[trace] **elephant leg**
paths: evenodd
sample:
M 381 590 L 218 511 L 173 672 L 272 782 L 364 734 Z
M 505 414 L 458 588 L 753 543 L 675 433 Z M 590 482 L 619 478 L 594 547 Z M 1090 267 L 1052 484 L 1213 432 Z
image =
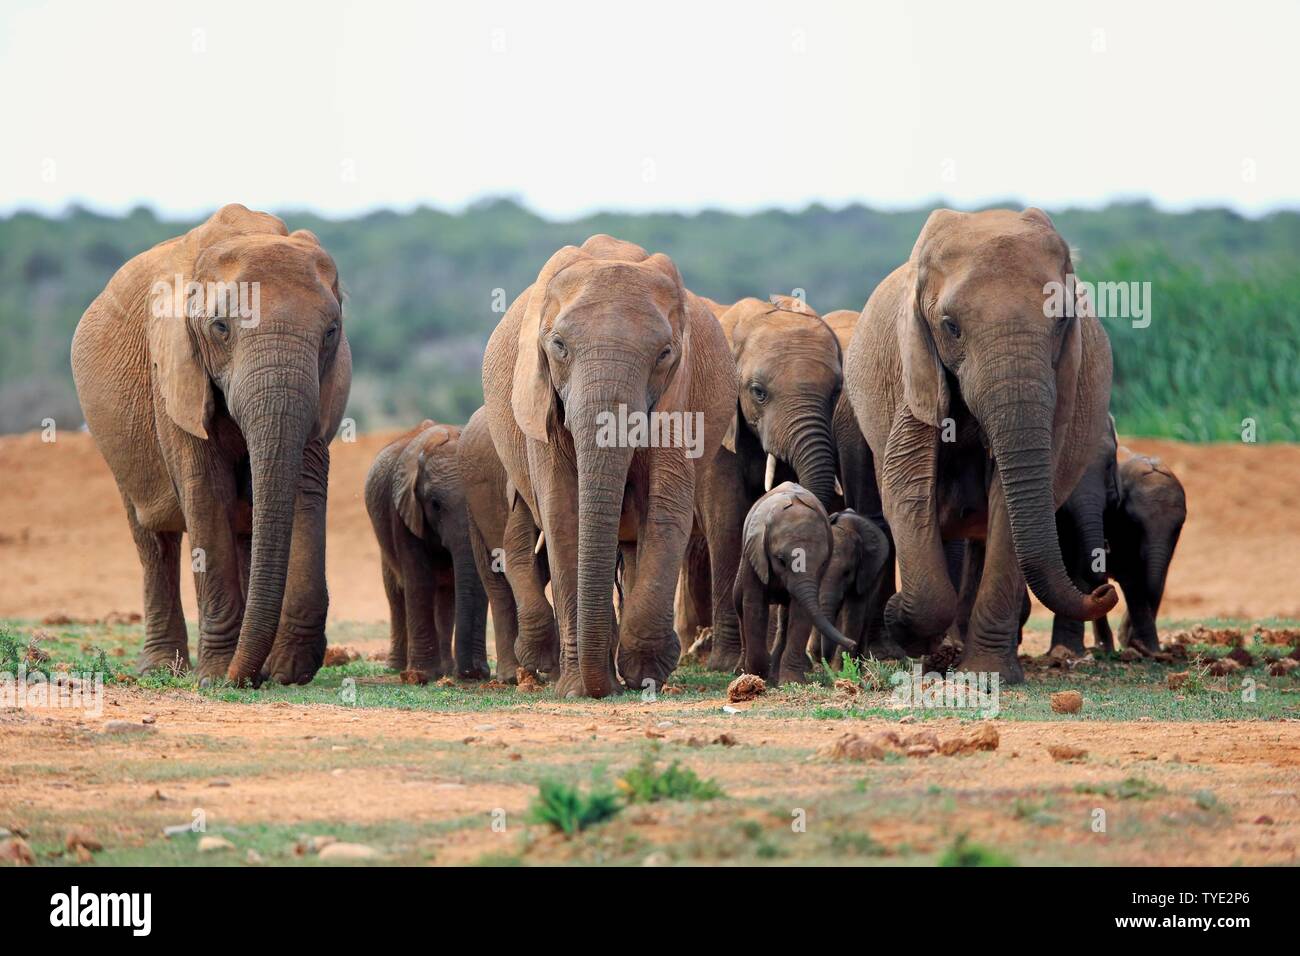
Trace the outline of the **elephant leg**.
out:
M 804 683 L 808 681 L 810 662 L 807 650 L 809 635 L 813 629 L 813 623 L 806 610 L 796 601 L 792 600 L 782 608 L 782 635 L 778 637 L 778 648 L 774 648 L 772 668 L 779 675 L 779 683 Z
M 199 474 L 182 474 L 177 484 L 182 496 L 181 504 L 189 537 L 191 567 L 193 571 L 199 614 L 198 660 L 196 669 L 201 681 L 224 679 L 236 651 L 244 610 L 243 591 L 240 584 L 239 553 L 232 518 L 236 497 L 233 472 L 214 458 L 203 461 Z
M 769 675 L 769 661 L 767 640 L 769 627 L 769 608 L 765 591 L 752 568 L 745 565 L 738 573 L 733 586 L 733 605 L 739 622 L 742 658 L 742 673 L 753 674 L 767 679 Z
M 517 661 L 514 648 L 518 633 L 517 610 L 513 591 L 505 574 L 504 551 L 494 555 L 488 549 L 482 530 L 471 522 L 470 533 L 475 565 L 487 596 L 491 613 L 496 659 L 496 674 L 498 680 L 508 683 L 516 682 Z
M 980 540 L 969 540 L 964 542 L 961 571 L 959 575 L 960 585 L 957 613 L 951 632 L 955 631 L 955 636 L 964 645 L 968 636 L 972 611 L 983 576 L 986 550 L 985 542 Z
M 316 439 L 308 443 L 304 451 L 303 470 L 295 505 L 289 560 L 280 620 L 272 649 L 262 670 L 269 679 L 282 684 L 304 684 L 310 682 L 323 663 L 326 647 L 326 624 L 328 604 L 325 569 L 326 532 L 326 509 L 329 463 L 328 445 L 323 439 Z
M 1094 646 L 1108 654 L 1114 652 L 1115 646 L 1113 635 L 1107 617 L 1103 615 L 1092 622 Z
M 409 546 L 401 557 L 407 640 L 406 668 L 403 672 L 403 681 L 422 683 L 445 676 L 436 622 L 436 571 L 429 556 L 422 550 Z
M 748 509 L 737 455 L 724 448 L 719 450 L 701 477 L 697 503 L 697 513 L 707 545 L 709 570 L 711 581 L 711 648 L 707 666 L 709 670 L 731 673 L 736 671 L 741 659 L 739 624 L 731 594 L 740 561 L 742 529 Z
M 1001 683 L 1021 683 L 1025 679 L 1016 652 L 1018 621 L 1026 586 L 1015 552 L 1005 500 L 1000 479 L 991 484 L 988 494 L 988 534 L 985 544 L 984 568 L 973 605 L 961 666 L 962 671 L 1000 674 Z
M 137 660 L 137 668 L 141 674 L 160 668 L 189 669 L 191 664 L 180 592 L 180 556 L 181 536 L 180 532 L 152 532 L 142 527 L 136 518 L 133 504 L 124 498 L 129 523 L 144 574 L 145 641 Z
M 456 592 L 451 575 L 440 570 L 433 595 L 434 622 L 442 676 L 450 675 L 455 672 L 453 639 L 456 614 Z
M 531 512 L 523 502 L 517 500 L 507 519 L 503 539 L 505 575 L 515 600 L 517 619 L 517 635 L 513 649 L 518 668 L 536 677 L 543 675 L 558 676 L 559 660 L 559 639 L 554 611 L 546 596 L 544 578 L 539 572 L 539 566 L 545 562 L 545 553 L 536 557 L 534 553 L 538 535 Z
M 555 682 L 556 695 L 563 698 L 585 695 L 585 686 L 580 669 L 578 619 L 578 535 L 577 518 L 578 484 L 571 465 L 557 459 L 555 452 L 536 452 L 530 448 L 529 461 L 534 494 L 539 507 L 559 638 L 558 678 Z M 516 651 L 522 667 L 528 668 L 535 655 L 525 646 L 517 646 Z M 609 596 L 613 594 L 615 581 L 611 578 L 607 583 Z M 611 668 L 610 686 L 619 686 Z M 525 636 L 523 623 L 521 619 L 521 645 Z
M 388 667 L 399 672 L 406 669 L 407 661 L 407 647 L 406 602 L 404 592 L 394 572 L 385 562 L 382 567 L 382 577 L 390 611 L 390 647 L 387 663 Z
M 645 518 L 641 525 L 626 603 L 626 612 L 619 624 L 617 666 L 626 685 L 634 690 L 662 687 L 677 666 L 681 652 L 680 640 L 673 627 L 673 594 L 683 561 L 693 519 L 692 496 L 682 500 L 681 465 L 673 461 L 675 455 L 680 462 L 680 452 L 674 449 L 650 449 L 651 458 Z
M 685 648 L 692 647 L 703 629 L 711 626 L 712 614 L 712 578 L 708 553 L 708 544 L 697 522 L 692 530 L 679 578 L 675 601 L 674 626 Z

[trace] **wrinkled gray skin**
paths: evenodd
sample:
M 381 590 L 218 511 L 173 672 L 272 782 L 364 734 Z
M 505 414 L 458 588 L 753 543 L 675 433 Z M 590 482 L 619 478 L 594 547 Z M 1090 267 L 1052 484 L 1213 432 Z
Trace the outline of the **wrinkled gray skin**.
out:
M 1044 212 L 1033 208 L 1020 212 L 992 210 L 969 214 L 940 209 L 930 215 L 908 261 L 878 285 L 854 330 L 845 363 L 845 388 L 872 455 L 884 513 L 896 545 L 900 585 L 885 608 L 886 628 L 902 649 L 919 656 L 936 646 L 958 615 L 958 596 L 949 573 L 944 541 L 968 540 L 968 560 L 976 559 L 985 572 L 972 604 L 962 669 L 997 673 L 1010 684 L 1024 680 L 1015 648 L 1025 584 L 1054 612 L 1093 621 L 1116 605 L 1117 593 L 1109 583 L 1084 594 L 1071 582 L 1060 553 L 1054 513 L 1068 498 L 1093 455 L 1105 423 L 1111 380 L 1111 354 L 1105 333 L 1073 281 L 1069 247 Z
M 1117 460 L 1117 441 L 1112 418 L 1103 435 L 1096 454 L 1069 498 L 1055 514 L 1062 555 L 1072 579 L 1081 590 L 1091 591 L 1107 581 L 1107 565 L 1105 518 L 1107 512 L 1114 512 L 1120 507 L 1120 489 Z M 1051 645 L 1065 647 L 1079 655 L 1084 654 L 1084 623 L 1061 615 L 1054 615 Z M 1099 647 L 1113 650 L 1113 639 L 1105 616 L 1093 621 L 1094 637 Z
M 145 642 L 139 660 L 140 670 L 189 665 L 188 641 L 179 588 L 182 563 L 194 570 L 199 619 L 197 672 L 202 680 L 309 682 L 323 662 L 328 602 L 325 574 L 326 508 L 330 442 L 341 423 L 352 377 L 336 265 L 312 233 L 302 230 L 291 233 L 278 217 L 230 204 L 184 235 L 161 243 L 126 263 L 84 313 L 72 342 L 72 370 L 87 425 L 118 483 L 144 574 Z M 247 315 L 216 290 L 241 290 L 251 312 L 253 288 L 258 290 L 260 316 Z M 169 300 L 177 279 L 206 293 L 178 304 Z M 181 555 L 181 534 L 188 534 L 190 553 Z
M 851 509 L 846 509 L 830 515 L 833 543 L 831 559 L 823 575 L 819 601 L 830 619 L 837 622 L 840 630 L 853 645 L 855 651 L 861 654 L 868 621 L 876 609 L 880 588 L 880 580 L 885 571 L 890 553 L 890 544 L 885 534 L 871 521 Z M 820 659 L 832 661 L 836 645 L 819 633 L 816 637 Z
M 478 409 L 461 432 L 458 454 L 470 519 L 470 533 L 476 564 L 492 610 L 498 680 L 515 684 L 519 667 L 550 677 L 555 676 L 560 646 L 553 611 L 544 591 L 549 578 L 545 548 L 537 549 L 539 532 L 525 503 L 512 491 L 488 429 L 485 408 Z
M 810 664 L 806 649 L 810 627 L 847 651 L 853 645 L 839 632 L 820 604 L 820 594 L 834 545 L 830 522 L 818 498 L 797 484 L 786 481 L 761 497 L 746 517 L 742 540 L 743 557 L 733 586 L 733 601 L 740 624 L 743 672 L 758 675 L 770 682 L 805 682 Z M 768 641 L 769 605 L 784 607 L 785 626 L 779 629 L 769 655 Z M 788 640 L 789 635 L 805 635 Z
M 1120 629 L 1120 644 L 1150 653 L 1160 650 L 1156 622 L 1168 571 L 1186 516 L 1186 500 L 1183 487 L 1171 470 L 1157 459 L 1136 455 L 1119 465 L 1120 502 L 1116 508 L 1106 510 L 1105 528 L 1110 550 L 1108 557 L 1109 572 L 1123 591 L 1127 610 Z
M 367 509 L 380 547 L 382 577 L 390 608 L 391 643 L 388 666 L 403 672 L 404 679 L 418 684 L 452 674 L 465 679 L 487 679 L 490 675 L 485 646 L 486 599 L 470 544 L 469 522 L 458 461 L 459 429 L 426 421 L 380 451 L 367 476 L 365 494 Z

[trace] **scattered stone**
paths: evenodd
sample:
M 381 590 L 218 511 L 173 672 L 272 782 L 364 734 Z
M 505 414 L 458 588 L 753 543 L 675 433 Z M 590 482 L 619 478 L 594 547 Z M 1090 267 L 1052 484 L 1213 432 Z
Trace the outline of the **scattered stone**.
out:
M 1000 741 L 1000 737 L 996 728 L 991 722 L 984 721 L 978 724 L 962 736 L 943 741 L 940 752 L 948 756 L 964 754 L 979 751 L 992 751 L 998 748 Z
M 1275 822 L 1273 818 L 1266 814 L 1262 814 L 1253 821 L 1257 825 L 1271 826 Z
M 936 752 L 935 748 L 927 745 L 919 744 L 907 746 L 905 752 L 908 757 L 917 758 L 924 758 L 928 757 Z
M 1073 690 L 1068 690 L 1053 693 L 1050 698 L 1051 710 L 1056 713 L 1076 713 L 1080 711 L 1083 705 L 1083 698 L 1080 692 Z
M 1242 665 L 1237 661 L 1228 657 L 1224 657 L 1214 661 L 1209 665 L 1208 670 L 1210 675 L 1218 677 L 1225 676 L 1242 670 Z
M 732 735 L 724 732 L 713 739 L 712 744 L 719 745 L 726 747 L 733 747 L 739 745 L 738 739 Z
M 1121 662 L 1128 663 L 1132 663 L 1142 659 L 1142 655 L 1137 650 L 1130 646 L 1125 648 L 1119 653 L 1118 658 Z
M 339 646 L 330 646 L 326 650 L 323 662 L 324 667 L 342 666 L 360 659 L 360 653 L 350 648 Z
M 29 866 L 35 864 L 35 856 L 26 841 L 16 835 L 0 842 L 0 863 L 5 863 L 11 865 L 25 865 Z
M 852 732 L 843 733 L 832 742 L 818 749 L 817 754 L 834 760 L 848 760 L 859 761 L 883 759 L 888 753 L 898 753 L 902 750 L 898 735 L 890 730 L 874 734 L 868 738 Z
M 726 714 L 736 714 L 741 711 L 737 708 L 733 707 L 729 705 L 724 705 L 722 708 L 722 712 Z
M 834 681 L 834 689 L 839 692 L 851 697 L 856 696 L 859 692 L 859 685 L 855 681 L 841 678 Z
M 156 715 L 150 714 L 146 714 L 141 716 L 141 723 L 144 725 L 155 725 L 157 721 Z
M 904 715 L 899 718 L 898 723 L 903 724 L 907 724 L 912 723 L 916 720 L 915 715 L 910 713 Z
M 81 864 L 89 863 L 93 861 L 93 853 L 84 846 L 77 846 L 73 851 L 76 861 Z
M 207 786 L 213 788 L 228 788 L 232 785 L 228 780 L 222 779 L 215 779 L 208 782 Z
M 939 751 L 942 743 L 936 734 L 928 730 L 918 730 L 907 736 L 902 740 L 902 744 L 905 748 L 920 747 L 927 747 L 932 751 Z
M 91 831 L 85 828 L 75 828 L 66 835 L 64 847 L 71 852 L 80 846 L 91 852 L 97 852 L 103 849 L 102 843 L 97 839 Z
M 1048 753 L 1055 762 L 1071 762 L 1083 760 L 1087 755 L 1087 750 L 1076 746 L 1059 744 L 1047 745 Z
M 487 732 L 496 729 L 495 725 L 490 723 L 486 723 L 482 724 L 472 726 L 472 729 L 477 732 Z
M 647 726 L 644 730 L 644 734 L 647 738 L 656 739 L 661 739 L 666 736 L 664 733 L 652 727 Z
M 126 720 L 107 720 L 102 726 L 101 734 L 146 734 L 154 731 L 154 727 L 144 724 Z
M 646 856 L 640 864 L 645 867 L 659 867 L 671 865 L 671 859 L 667 853 L 663 851 L 655 851 Z
M 463 738 L 462 743 L 468 745 L 474 743 L 482 738 L 475 736 L 471 735 Z
M 185 822 L 184 824 L 168 825 L 163 828 L 163 833 L 165 837 L 170 838 L 191 832 L 191 824 Z
M 222 837 L 209 835 L 201 837 L 197 844 L 197 850 L 201 853 L 223 852 L 235 849 L 234 843 Z
M 669 728 L 673 726 L 673 722 L 670 720 L 664 720 L 656 723 L 656 728 L 661 729 L 665 729 Z
M 254 849 L 250 848 L 247 852 L 245 858 L 245 862 L 249 865 L 260 865 L 264 862 L 262 856 Z
M 449 676 L 444 676 L 436 681 L 435 687 L 450 687 L 455 686 L 455 680 Z
M 752 700 L 765 693 L 767 688 L 764 680 L 756 675 L 748 674 L 742 674 L 734 679 L 727 688 L 727 696 L 729 701 L 733 703 Z
M 370 859 L 377 858 L 380 854 L 373 848 L 365 845 L 352 843 L 333 842 L 321 849 L 318 856 L 322 860 L 338 860 L 342 861 Z

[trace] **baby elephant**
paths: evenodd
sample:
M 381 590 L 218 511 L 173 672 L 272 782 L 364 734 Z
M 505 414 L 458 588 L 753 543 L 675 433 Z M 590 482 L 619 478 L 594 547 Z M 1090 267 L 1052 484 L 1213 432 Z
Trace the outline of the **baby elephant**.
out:
M 743 526 L 742 545 L 744 558 L 739 565 L 732 594 L 740 628 L 743 670 L 773 682 L 806 681 L 809 665 L 806 637 L 787 640 L 788 635 L 807 635 L 810 625 L 831 641 L 850 651 L 854 648 L 829 619 L 818 600 L 824 576 L 831 559 L 833 541 L 831 525 L 823 506 L 813 494 L 794 482 L 785 482 L 760 497 L 750 510 Z M 767 642 L 770 603 L 785 608 L 770 655 Z
M 859 653 L 866 654 L 862 642 L 867 624 L 875 610 L 872 603 L 878 596 L 880 584 L 889 556 L 889 542 L 883 531 L 874 523 L 852 509 L 845 509 L 831 515 L 829 519 L 833 537 L 832 555 L 822 579 L 820 603 L 830 618 L 839 624 L 844 635 Z M 829 660 L 833 658 L 835 645 L 823 635 L 817 635 L 820 659 Z
M 490 676 L 485 639 L 487 599 L 480 580 L 470 542 L 468 515 L 458 462 L 459 429 L 427 420 L 381 450 L 367 475 L 365 491 L 367 509 L 380 546 L 383 580 L 390 607 L 391 644 L 388 665 L 402 672 L 403 682 L 423 683 L 453 673 L 462 678 L 485 679 Z M 453 662 L 453 621 L 455 654 Z
M 1119 502 L 1117 507 L 1106 509 L 1105 532 L 1109 548 L 1109 573 L 1121 587 L 1126 605 L 1126 613 L 1121 625 L 1120 640 L 1122 646 L 1135 646 L 1140 651 L 1155 652 L 1159 650 L 1156 618 L 1163 595 L 1167 574 L 1187 513 L 1184 489 L 1172 471 L 1158 459 L 1135 455 L 1119 464 Z M 1099 619 L 1094 626 L 1104 626 L 1104 619 Z

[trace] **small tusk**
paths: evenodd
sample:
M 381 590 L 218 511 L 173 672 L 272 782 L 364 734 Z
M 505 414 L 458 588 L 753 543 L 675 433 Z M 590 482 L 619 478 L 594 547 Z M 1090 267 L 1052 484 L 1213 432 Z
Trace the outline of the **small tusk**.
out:
M 841 497 L 844 495 L 842 486 L 838 477 L 839 476 L 835 476 L 834 490 L 837 495 Z
M 539 532 L 538 539 L 534 549 L 534 554 L 536 555 L 540 554 L 545 544 L 544 532 Z
M 767 457 L 764 484 L 765 491 L 769 491 L 772 489 L 777 465 L 777 461 L 773 455 L 769 454 Z

